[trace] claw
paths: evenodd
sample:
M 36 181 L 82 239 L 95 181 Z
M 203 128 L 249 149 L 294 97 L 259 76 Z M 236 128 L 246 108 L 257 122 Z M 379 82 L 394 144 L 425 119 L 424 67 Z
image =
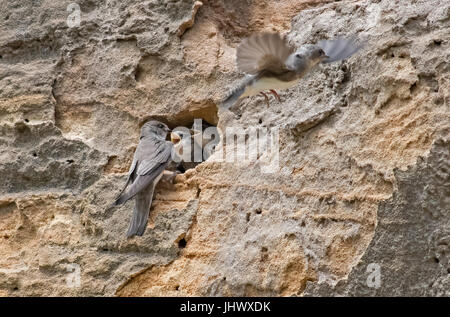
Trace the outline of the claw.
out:
M 281 99 L 277 92 L 275 90 L 272 89 L 268 91 L 275 96 L 279 103 L 280 101 L 281 103 Z
M 269 97 L 264 92 L 260 92 L 265 98 L 267 105 L 268 108 L 270 105 L 269 101 Z

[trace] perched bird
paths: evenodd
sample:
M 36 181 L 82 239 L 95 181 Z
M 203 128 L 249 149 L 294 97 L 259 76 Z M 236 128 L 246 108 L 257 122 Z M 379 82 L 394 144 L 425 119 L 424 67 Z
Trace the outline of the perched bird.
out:
M 114 206 L 121 205 L 135 196 L 135 204 L 132 218 L 126 235 L 127 237 L 138 236 L 142 236 L 146 228 L 154 190 L 164 171 L 171 159 L 171 154 L 173 145 L 170 141 L 166 141 L 167 134 L 170 130 L 165 124 L 157 121 L 149 121 L 142 126 L 140 140 L 135 152 L 132 164 L 130 168 L 125 186 L 113 204 Z
M 291 87 L 298 83 L 300 79 L 319 63 L 330 63 L 348 58 L 357 52 L 363 46 L 358 44 L 355 38 L 338 38 L 331 40 L 327 40 L 319 41 L 316 45 L 308 44 L 302 46 L 296 51 L 288 44 L 286 40 L 276 33 L 263 33 L 252 36 L 241 43 L 237 49 L 236 60 L 238 70 L 247 74 L 243 82 L 234 89 L 231 92 L 222 102 L 222 107 L 229 108 L 242 98 L 259 94 L 263 94 L 268 105 L 269 101 L 267 94 L 263 91 L 270 91 L 280 102 L 280 98 L 274 89 L 286 89 Z

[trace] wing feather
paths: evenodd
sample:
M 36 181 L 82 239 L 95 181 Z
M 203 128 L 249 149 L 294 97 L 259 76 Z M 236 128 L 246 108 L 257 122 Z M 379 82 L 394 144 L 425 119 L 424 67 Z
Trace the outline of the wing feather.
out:
M 322 48 L 325 53 L 329 58 L 322 62 L 327 63 L 347 59 L 361 49 L 365 45 L 358 43 L 356 38 L 351 37 L 349 38 L 338 38 L 331 40 L 325 40 L 319 41 L 318 46 Z
M 146 175 L 151 172 L 160 165 L 165 163 L 170 159 L 172 147 L 170 142 L 162 142 L 157 145 L 155 150 L 149 153 L 145 157 L 138 165 L 137 170 L 137 175 Z
M 169 162 L 171 157 L 172 145 L 170 142 L 162 141 L 156 142 L 152 139 L 148 139 L 148 145 L 146 141 L 142 139 L 136 151 L 137 162 L 136 163 L 135 172 L 131 176 L 132 183 L 126 192 L 122 192 L 116 200 L 115 205 L 121 204 L 125 202 L 147 187 L 152 182 L 163 172 Z

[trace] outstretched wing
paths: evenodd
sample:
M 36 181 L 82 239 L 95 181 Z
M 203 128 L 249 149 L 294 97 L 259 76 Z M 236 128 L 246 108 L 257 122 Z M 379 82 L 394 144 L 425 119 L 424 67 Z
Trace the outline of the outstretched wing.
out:
M 357 39 L 353 37 L 349 38 L 336 38 L 332 40 L 322 40 L 317 44 L 325 53 L 329 58 L 323 61 L 323 63 L 330 63 L 336 61 L 347 59 L 358 51 L 363 47 L 363 44 L 357 42 Z
M 285 71 L 285 62 L 289 55 L 293 52 L 293 48 L 289 46 L 286 40 L 276 33 L 264 33 L 260 34 L 254 35 L 246 39 L 238 46 L 236 60 L 238 70 L 248 74 L 256 74 L 263 70 L 268 70 L 274 73 L 280 73 Z

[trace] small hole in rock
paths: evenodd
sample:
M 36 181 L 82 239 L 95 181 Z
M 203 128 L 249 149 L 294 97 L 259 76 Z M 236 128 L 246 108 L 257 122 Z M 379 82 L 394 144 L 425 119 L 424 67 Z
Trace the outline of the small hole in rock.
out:
M 435 263 L 439 263 L 440 262 L 438 258 L 436 257 L 435 256 L 434 261 Z
M 29 121 L 29 119 L 25 118 L 24 121 L 28 123 Z
M 134 76 L 135 80 L 136 81 L 140 81 L 142 77 L 142 72 L 143 72 L 142 68 L 138 65 L 136 68 Z
M 34 151 L 32 155 L 34 156 L 32 157 L 37 157 L 37 153 L 35 152 Z
M 263 120 L 262 122 L 262 119 L 259 119 L 258 123 L 261 124 L 262 124 Z
M 179 239 L 178 246 L 180 248 L 185 248 L 187 244 L 186 240 L 183 238 L 180 240 Z
M 246 215 L 246 221 L 249 222 L 250 220 L 250 215 L 252 214 L 248 213 Z
M 415 92 L 417 88 L 417 82 L 413 83 L 410 87 L 410 92 L 411 94 Z
M 440 40 L 435 40 L 433 41 L 436 46 L 440 46 L 442 43 L 442 41 Z
M 186 169 L 182 166 L 184 165 L 179 164 L 176 169 L 181 173 L 185 173 L 186 171 Z
M 65 161 L 69 164 L 75 163 L 74 162 L 74 160 L 70 159 L 69 159 Z
M 13 291 L 17 291 L 18 289 L 18 287 L 14 287 L 13 290 Z
M 178 291 L 180 286 L 178 285 L 176 285 L 175 288 L 176 291 Z
M 262 209 L 259 208 L 255 210 L 256 215 L 257 214 L 261 214 L 262 213 Z

